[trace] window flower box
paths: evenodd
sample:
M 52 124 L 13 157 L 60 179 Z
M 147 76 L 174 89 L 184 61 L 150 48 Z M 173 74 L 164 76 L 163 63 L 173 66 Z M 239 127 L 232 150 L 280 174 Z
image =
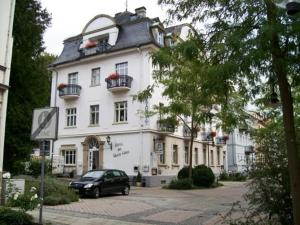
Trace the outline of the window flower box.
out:
M 211 137 L 216 137 L 216 132 L 212 132 L 210 133 Z
M 117 74 L 116 72 L 111 74 L 105 79 L 110 80 L 116 80 L 120 78 L 118 77 L 120 77 L 118 73 Z
M 94 40 L 88 40 L 86 44 L 85 43 L 85 48 L 92 48 L 96 46 L 98 42 Z
M 62 83 L 58 85 L 57 89 L 60 90 L 66 87 L 68 85 L 64 83 Z

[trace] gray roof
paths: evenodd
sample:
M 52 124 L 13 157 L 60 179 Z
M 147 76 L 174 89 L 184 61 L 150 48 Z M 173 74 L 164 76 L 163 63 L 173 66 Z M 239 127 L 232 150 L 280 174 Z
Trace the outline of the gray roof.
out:
M 119 29 L 119 33 L 117 41 L 115 45 L 105 49 L 106 53 L 120 50 L 128 48 L 142 46 L 151 43 L 158 45 L 154 38 L 150 29 L 151 24 L 158 21 L 156 20 L 147 18 L 139 18 L 134 14 L 129 12 L 117 13 L 114 18 Z M 69 62 L 75 61 L 87 57 L 103 53 L 105 51 L 93 50 L 88 50 L 83 53 L 79 51 L 80 44 L 82 40 L 82 35 L 77 35 L 77 36 L 69 38 L 64 41 L 64 46 L 63 50 L 61 54 L 56 61 L 55 61 L 49 66 L 55 66 Z

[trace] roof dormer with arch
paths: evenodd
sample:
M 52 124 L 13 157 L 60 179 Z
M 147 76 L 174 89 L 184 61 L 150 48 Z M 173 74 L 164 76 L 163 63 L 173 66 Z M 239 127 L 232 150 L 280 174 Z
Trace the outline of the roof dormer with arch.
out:
M 87 23 L 82 32 L 82 42 L 80 46 L 80 49 L 88 47 L 93 45 L 100 41 L 105 40 L 110 46 L 114 46 L 116 43 L 118 37 L 119 29 L 116 23 L 114 18 L 110 16 L 103 14 L 101 14 L 96 16 Z

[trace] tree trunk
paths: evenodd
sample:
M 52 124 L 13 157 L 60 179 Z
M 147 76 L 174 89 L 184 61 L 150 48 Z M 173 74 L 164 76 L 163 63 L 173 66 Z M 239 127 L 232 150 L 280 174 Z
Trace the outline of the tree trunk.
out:
M 192 181 L 192 162 L 193 156 L 192 158 L 193 148 L 193 142 L 194 138 L 193 129 L 194 131 L 193 126 L 194 126 L 193 121 L 193 119 L 191 122 L 191 136 L 190 141 L 189 156 L 189 180 Z
M 272 56 L 272 62 L 278 81 L 279 88 L 283 114 L 283 118 L 288 159 L 288 164 L 290 179 L 292 199 L 293 209 L 293 217 L 295 225 L 300 225 L 300 161 L 297 149 L 296 134 L 294 117 L 293 100 L 290 88 L 287 77 L 287 71 L 284 65 L 285 56 L 282 51 L 280 47 L 278 35 L 273 28 L 273 33 L 271 37 L 271 44 L 270 49 Z M 267 10 L 267 14 L 268 22 L 272 25 L 276 25 L 277 22 L 276 17 L 276 7 L 272 1 L 266 0 Z

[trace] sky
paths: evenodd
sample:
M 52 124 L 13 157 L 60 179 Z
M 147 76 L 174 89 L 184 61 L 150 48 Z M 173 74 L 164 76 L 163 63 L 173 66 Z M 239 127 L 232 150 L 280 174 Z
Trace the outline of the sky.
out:
M 126 7 L 126 0 L 41 0 L 42 6 L 44 8 L 52 15 L 52 24 L 46 31 L 44 35 L 44 43 L 45 41 L 46 52 L 58 55 L 60 54 L 63 48 L 63 41 L 69 37 L 80 34 L 85 25 L 95 16 L 99 14 L 106 14 L 112 16 L 119 12 L 125 11 Z M 157 0 L 128 0 L 128 11 L 133 12 L 138 7 L 145 6 L 147 10 L 147 16 L 151 18 L 158 17 L 163 21 L 166 19 L 166 10 L 157 4 Z

